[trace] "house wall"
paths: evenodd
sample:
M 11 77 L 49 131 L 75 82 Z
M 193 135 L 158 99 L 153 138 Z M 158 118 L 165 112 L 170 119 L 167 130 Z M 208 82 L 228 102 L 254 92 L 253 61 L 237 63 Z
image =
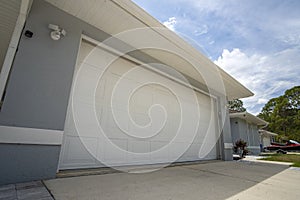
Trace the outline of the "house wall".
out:
M 240 139 L 239 123 L 239 119 L 237 118 L 232 118 L 234 119 L 230 119 L 231 133 L 232 141 L 233 145 L 238 139 Z
M 20 41 L 19 50 L 16 55 L 8 84 L 7 91 L 0 114 L 0 125 L 27 127 L 46 129 L 63 130 L 71 85 L 73 76 L 73 72 L 76 61 L 78 49 L 80 43 L 81 35 L 84 30 L 100 40 L 101 41 L 108 37 L 109 35 L 73 17 L 43 1 L 34 1 L 29 15 L 24 30 L 30 30 L 34 33 L 32 38 L 26 38 L 23 33 Z M 59 25 L 67 31 L 67 36 L 58 41 L 54 41 L 49 37 L 50 31 L 47 25 L 51 23 Z
M 22 34 L 11 72 L 7 87 L 6 94 L 0 113 L 0 126 L 6 126 L 22 127 L 52 130 L 63 130 L 74 68 L 76 62 L 78 49 L 81 39 L 82 32 L 100 41 L 108 37 L 109 35 L 77 19 L 41 0 L 39 1 L 34 1 L 23 32 L 30 29 L 33 33 L 33 37 L 29 39 Z M 57 169 L 60 150 L 61 145 L 48 145 L 43 143 L 39 145 L 6 143 L 2 141 L 0 136 L 0 178 L 0 184 L 14 183 L 55 177 Z M 49 37 L 50 31 L 48 28 L 49 23 L 56 24 L 67 30 L 67 36 L 58 41 L 54 41 Z
M 272 136 L 271 138 L 271 136 L 267 136 L 263 135 L 261 136 L 261 140 L 263 147 L 265 147 L 271 145 Z
M 222 155 L 222 159 L 228 161 L 233 160 L 232 149 L 232 145 L 228 145 L 228 144 L 232 144 L 232 139 L 230 122 L 229 111 L 226 109 L 222 110 L 219 110 L 219 114 L 220 113 L 225 115 L 224 122 L 221 122 L 222 126 L 223 127 L 220 127 L 222 131 L 222 133 L 219 140 L 221 141 L 219 142 L 221 146 L 220 149 L 222 149 L 221 151 Z M 227 99 L 219 99 L 219 108 L 225 108 L 228 101 Z
M 250 142 L 249 140 L 249 145 L 248 149 L 250 150 L 250 153 L 255 155 L 259 154 L 261 150 L 260 149 L 260 138 L 258 130 L 259 130 L 258 126 L 253 124 L 248 124 L 249 134 Z
M 58 163 L 58 158 L 60 151 L 60 146 L 54 145 L 38 145 L 16 144 L 0 144 L 0 178 L 0 185 L 34 180 L 46 179 L 55 178 L 55 174 Z
M 242 139 L 248 142 L 248 136 L 246 131 L 247 129 L 247 123 L 243 120 L 239 118 L 231 118 L 230 121 L 231 129 L 231 133 L 232 141 L 234 144 L 237 140 Z
M 60 10 L 43 0 L 34 1 L 23 32 L 28 29 L 33 32 L 33 38 L 27 38 L 22 34 L 9 79 L 5 97 L 0 113 L 0 126 L 9 126 L 63 131 L 75 64 L 82 33 L 99 41 L 102 41 L 111 36 L 106 33 Z M 35 144 L 17 144 L 13 142 L 9 144 L 2 142 L 0 137 L 0 145 L 1 153 L 0 162 L 1 180 L 0 184 L 15 182 L 20 182 L 54 177 L 57 170 L 57 165 L 61 145 Z M 58 24 L 67 31 L 67 36 L 58 41 L 54 41 L 49 37 L 50 31 L 47 24 Z M 227 143 L 231 142 L 230 128 L 228 115 L 227 115 L 223 131 L 222 142 Z M 231 149 L 225 149 L 223 153 L 223 159 L 228 160 L 232 159 Z M 150 62 L 148 57 L 143 55 L 139 52 L 135 52 L 137 57 L 144 62 Z M 226 99 L 221 99 L 221 108 L 225 107 Z M 119 46 L 125 45 L 121 43 L 115 43 Z
M 249 147 L 250 142 L 248 126 L 247 122 L 245 120 L 239 119 L 238 126 L 239 124 L 239 129 L 240 139 L 245 139 L 243 140 L 247 141 Z
M 259 154 L 260 152 L 260 138 L 257 125 L 251 124 L 249 123 L 245 120 L 238 118 L 231 118 L 230 121 L 231 131 L 232 143 L 234 144 L 237 140 L 242 139 L 247 142 L 248 146 L 248 150 L 249 149 L 251 154 Z

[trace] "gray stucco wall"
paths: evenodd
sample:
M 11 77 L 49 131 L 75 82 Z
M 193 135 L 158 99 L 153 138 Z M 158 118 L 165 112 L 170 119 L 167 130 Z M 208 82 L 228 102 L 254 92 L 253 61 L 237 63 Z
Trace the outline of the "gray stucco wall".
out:
M 0 114 L 0 124 L 5 125 L 37 128 L 63 130 L 64 126 L 65 118 L 74 69 L 76 62 L 77 54 L 82 32 L 92 36 L 101 41 L 109 36 L 107 34 L 87 24 L 41 0 L 34 2 L 25 26 L 24 30 L 30 30 L 34 33 L 32 39 L 26 38 L 23 34 L 20 40 L 19 49 L 16 55 L 9 80 L 6 94 Z M 58 41 L 54 41 L 49 37 L 50 31 L 47 25 L 51 23 L 59 25 L 67 31 L 67 36 Z
M 219 140 L 221 152 L 222 154 L 222 160 L 229 161 L 233 160 L 233 153 L 232 148 L 226 148 L 224 144 L 227 143 L 227 144 L 231 144 L 232 143 L 232 139 L 230 123 L 229 113 L 228 109 L 225 109 L 227 104 L 228 100 L 224 98 L 218 98 L 218 104 L 219 110 L 218 111 L 220 123 L 222 132 Z M 224 116 L 224 118 L 222 121 L 222 117 L 220 116 Z
M 239 119 L 238 126 L 239 124 L 239 130 L 238 128 L 240 136 L 239 140 L 240 139 L 244 139 L 243 140 L 247 141 L 248 145 L 250 145 L 249 140 L 248 130 L 247 123 L 245 120 Z
M 250 142 L 249 144 L 249 138 L 247 133 L 248 133 L 247 123 L 246 121 L 239 118 L 232 118 L 230 119 L 231 131 L 232 137 L 232 141 L 234 144 L 237 140 L 242 139 L 248 143 L 249 146 Z
M 54 178 L 57 168 L 58 162 L 57 158 L 58 158 L 60 151 L 60 146 L 30 145 L 8 144 L 0 144 L 0 181 L 0 185 L 12 183 L 23 182 L 34 180 L 47 179 Z
M 238 118 L 231 118 L 230 121 L 231 131 L 232 139 L 232 143 L 235 143 L 237 140 L 242 139 L 247 142 L 248 146 L 248 150 L 249 149 L 251 154 L 258 154 L 260 153 L 260 149 L 258 148 L 250 148 L 254 146 L 257 147 L 261 146 L 260 145 L 260 140 L 258 130 L 258 126 L 256 125 L 247 123 L 246 120 L 245 120 Z
M 236 140 L 237 141 L 239 138 L 240 140 L 239 124 L 239 119 L 237 118 L 232 118 L 234 119 L 230 119 L 231 133 L 232 141 L 234 144 Z
M 25 26 L 24 30 L 30 30 L 34 33 L 31 39 L 27 38 L 22 34 L 11 72 L 7 87 L 6 94 L 3 105 L 0 112 L 0 125 L 36 128 L 56 130 L 63 130 L 74 69 L 76 62 L 78 49 L 80 42 L 82 32 L 100 41 L 108 37 L 109 35 L 69 15 L 47 3 L 42 0 L 34 1 Z M 60 146 L 3 144 L 0 143 L 0 184 L 51 178 L 55 177 L 56 172 L 58 165 Z M 67 36 L 58 41 L 54 41 L 49 37 L 50 31 L 48 28 L 49 23 L 56 24 L 67 30 Z
M 259 130 L 258 126 L 256 126 L 252 124 L 252 129 L 253 141 L 252 145 L 255 146 L 259 146 L 260 144 L 260 136 L 258 130 Z

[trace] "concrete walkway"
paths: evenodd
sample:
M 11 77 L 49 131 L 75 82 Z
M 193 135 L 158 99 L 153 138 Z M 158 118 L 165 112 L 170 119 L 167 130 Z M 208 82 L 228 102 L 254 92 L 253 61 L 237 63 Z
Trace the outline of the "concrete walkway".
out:
M 246 157 L 240 160 L 237 161 L 240 162 L 259 162 L 261 163 L 276 164 L 289 166 L 293 165 L 293 163 L 287 162 L 271 161 L 263 160 L 259 160 L 266 157 L 267 156 L 246 156 Z
M 270 164 L 251 162 L 215 162 L 210 163 L 171 167 L 160 170 L 152 173 L 136 174 L 120 173 L 114 174 L 98 175 L 56 179 L 44 182 L 54 196 L 56 200 L 83 199 L 119 200 L 117 199 L 146 200 L 150 199 L 163 200 L 167 199 L 178 200 L 186 199 L 189 200 L 210 199 L 214 200 L 223 199 L 270 199 L 274 200 L 279 199 L 297 199 L 300 195 L 299 187 L 300 183 L 300 171 L 283 165 Z
M 32 182 L 22 183 L 0 186 L 0 200 L 53 200 L 53 199 L 48 191 L 41 181 L 36 181 Z
M 234 200 L 240 199 L 242 200 L 265 199 L 279 200 L 286 199 L 299 199 L 300 193 L 299 189 L 300 179 L 300 173 L 299 168 L 290 168 L 286 170 L 285 170 L 280 173 L 273 176 L 259 183 L 254 186 L 235 195 L 227 199 Z

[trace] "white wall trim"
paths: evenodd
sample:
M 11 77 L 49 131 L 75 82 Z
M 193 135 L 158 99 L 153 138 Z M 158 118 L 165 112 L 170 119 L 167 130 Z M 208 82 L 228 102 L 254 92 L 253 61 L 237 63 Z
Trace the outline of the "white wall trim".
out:
M 224 143 L 224 148 L 227 149 L 232 149 L 233 148 L 233 144 L 231 143 Z
M 260 146 L 249 146 L 246 148 L 251 149 L 260 149 Z
M 20 9 L 19 15 L 17 19 L 14 31 L 11 37 L 10 43 L 7 50 L 0 75 L 0 99 L 2 98 L 6 85 L 9 75 L 11 68 L 15 55 L 19 42 L 22 32 L 27 16 L 29 10 L 32 3 L 32 0 L 22 0 L 21 4 Z
M 56 130 L 42 129 L 31 128 L 19 127 L 4 126 L 0 126 L 0 143 L 4 143 L 23 144 L 28 144 L 49 145 L 62 145 L 63 131 Z

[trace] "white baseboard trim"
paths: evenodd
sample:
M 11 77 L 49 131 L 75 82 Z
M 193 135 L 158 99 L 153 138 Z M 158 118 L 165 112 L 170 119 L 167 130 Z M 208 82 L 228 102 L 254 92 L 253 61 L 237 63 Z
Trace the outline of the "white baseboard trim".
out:
M 251 149 L 260 149 L 260 146 L 249 146 L 246 148 Z
M 224 143 L 224 148 L 227 149 L 232 149 L 233 148 L 233 144 L 231 143 Z
M 63 131 L 55 130 L 43 129 L 29 128 L 23 127 L 1 126 L 0 127 L 0 143 L 24 144 L 28 144 L 49 145 L 61 145 L 62 143 L 63 135 Z

